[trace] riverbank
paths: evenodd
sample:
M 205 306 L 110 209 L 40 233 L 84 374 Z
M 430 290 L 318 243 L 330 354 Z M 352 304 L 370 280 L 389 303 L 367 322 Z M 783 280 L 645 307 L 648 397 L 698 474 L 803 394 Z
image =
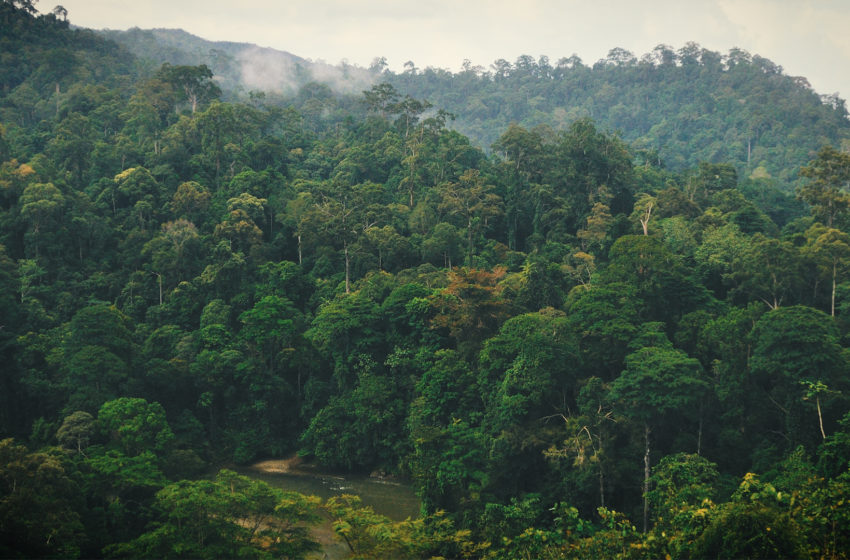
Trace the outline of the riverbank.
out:
M 237 468 L 237 472 L 285 490 L 318 496 L 323 500 L 344 494 L 359 495 L 363 506 L 370 507 L 377 513 L 395 521 L 418 517 L 420 513 L 420 502 L 412 488 L 407 482 L 390 477 L 379 476 L 376 472 L 373 476 L 328 472 L 296 455 L 292 457 L 262 460 L 249 466 Z M 332 527 L 332 520 L 327 521 L 311 529 L 312 536 L 322 547 L 322 552 L 308 558 L 333 560 L 347 558 L 349 554 L 347 546 L 337 537 Z
M 289 458 L 283 459 L 270 459 L 257 462 L 248 467 L 254 470 L 265 473 L 273 473 L 282 474 L 286 473 L 293 474 L 308 474 L 317 470 L 314 466 L 305 462 L 303 458 L 296 455 Z M 302 468 L 305 464 L 306 468 Z

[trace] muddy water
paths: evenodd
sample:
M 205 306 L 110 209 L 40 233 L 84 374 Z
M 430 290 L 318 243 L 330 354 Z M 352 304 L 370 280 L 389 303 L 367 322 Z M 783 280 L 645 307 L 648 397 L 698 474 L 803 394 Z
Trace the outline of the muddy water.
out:
M 400 521 L 409 517 L 414 518 L 419 516 L 419 501 L 410 486 L 398 482 L 357 476 L 336 476 L 324 474 L 308 473 L 298 471 L 285 473 L 264 472 L 247 468 L 240 473 L 252 478 L 262 480 L 272 486 L 309 495 L 316 495 L 323 499 L 344 494 L 352 494 L 360 496 L 363 505 L 372 507 L 374 511 L 395 521 Z
M 371 506 L 375 512 L 396 521 L 419 517 L 420 503 L 412 488 L 408 485 L 394 480 L 352 475 L 338 475 L 323 473 L 300 463 L 298 459 L 264 461 L 237 471 L 242 474 L 285 490 L 318 496 L 324 500 L 330 497 L 345 494 L 354 494 L 360 497 L 364 506 Z M 314 558 L 342 559 L 348 556 L 347 548 L 333 533 L 330 520 L 313 529 L 313 537 L 322 544 L 323 550 Z

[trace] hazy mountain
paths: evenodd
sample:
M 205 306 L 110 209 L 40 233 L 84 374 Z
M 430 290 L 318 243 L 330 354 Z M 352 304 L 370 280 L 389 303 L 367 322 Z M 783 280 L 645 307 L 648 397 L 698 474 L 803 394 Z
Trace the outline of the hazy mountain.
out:
M 335 66 L 319 61 L 312 61 L 285 51 L 262 47 L 253 44 L 206 40 L 179 29 L 148 29 L 133 28 L 127 31 L 103 30 L 98 33 L 122 45 L 138 57 L 155 68 L 164 63 L 175 65 L 195 65 L 206 64 L 214 73 L 223 91 L 227 94 L 244 94 L 250 92 L 276 93 L 286 95 L 296 93 L 299 88 L 309 82 L 325 82 L 340 93 L 358 93 L 372 84 L 372 75 L 368 70 L 353 66 Z
M 789 189 L 796 177 L 796 169 L 809 161 L 823 144 L 839 144 L 850 137 L 850 127 L 844 101 L 834 96 L 819 96 L 804 77 L 787 76 L 779 64 L 735 48 L 724 54 L 703 49 L 692 42 L 677 50 L 663 44 L 640 58 L 623 49 L 612 49 L 607 58 L 588 65 L 575 56 L 552 62 L 546 57 L 521 56 L 513 63 L 498 59 L 487 69 L 466 64 L 460 72 L 431 68 L 421 70 L 410 65 L 403 73 L 393 73 L 376 65 L 368 69 L 314 62 L 287 52 L 243 43 L 211 42 L 179 30 L 136 30 L 101 32 L 152 64 L 208 64 L 226 94 L 239 95 L 254 91 L 279 94 L 288 98 L 309 81 L 325 83 L 338 93 L 359 93 L 378 81 L 388 81 L 403 95 L 426 101 L 457 116 L 453 126 L 488 150 L 512 122 L 529 128 L 542 125 L 561 131 L 578 118 L 592 117 L 602 128 L 617 132 L 637 149 L 651 152 L 675 170 L 693 167 L 701 161 L 733 163 L 741 175 L 775 180 Z

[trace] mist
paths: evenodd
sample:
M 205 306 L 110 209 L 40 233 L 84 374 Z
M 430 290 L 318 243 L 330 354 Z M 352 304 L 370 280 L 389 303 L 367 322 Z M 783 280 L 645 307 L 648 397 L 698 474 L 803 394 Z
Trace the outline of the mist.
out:
M 303 85 L 310 82 L 319 82 L 325 84 L 335 92 L 340 94 L 355 93 L 371 87 L 375 80 L 375 76 L 365 68 L 348 64 L 344 61 L 337 65 L 332 65 L 322 61 L 312 61 L 304 59 L 298 59 L 289 54 L 274 49 L 251 46 L 240 51 L 235 57 L 235 61 L 238 66 L 241 84 L 247 91 L 260 91 L 283 95 L 292 95 Z

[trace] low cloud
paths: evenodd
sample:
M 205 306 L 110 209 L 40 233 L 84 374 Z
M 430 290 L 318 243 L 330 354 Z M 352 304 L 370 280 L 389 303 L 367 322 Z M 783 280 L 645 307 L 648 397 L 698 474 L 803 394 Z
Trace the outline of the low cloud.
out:
M 374 80 L 372 74 L 366 69 L 344 63 L 334 66 L 321 61 L 314 62 L 296 57 L 288 53 L 267 48 L 249 47 L 238 53 L 236 60 L 240 68 L 241 84 L 247 91 L 260 91 L 285 95 L 294 94 L 303 85 L 310 82 L 317 82 L 325 84 L 338 93 L 350 93 L 359 92 L 370 87 Z

